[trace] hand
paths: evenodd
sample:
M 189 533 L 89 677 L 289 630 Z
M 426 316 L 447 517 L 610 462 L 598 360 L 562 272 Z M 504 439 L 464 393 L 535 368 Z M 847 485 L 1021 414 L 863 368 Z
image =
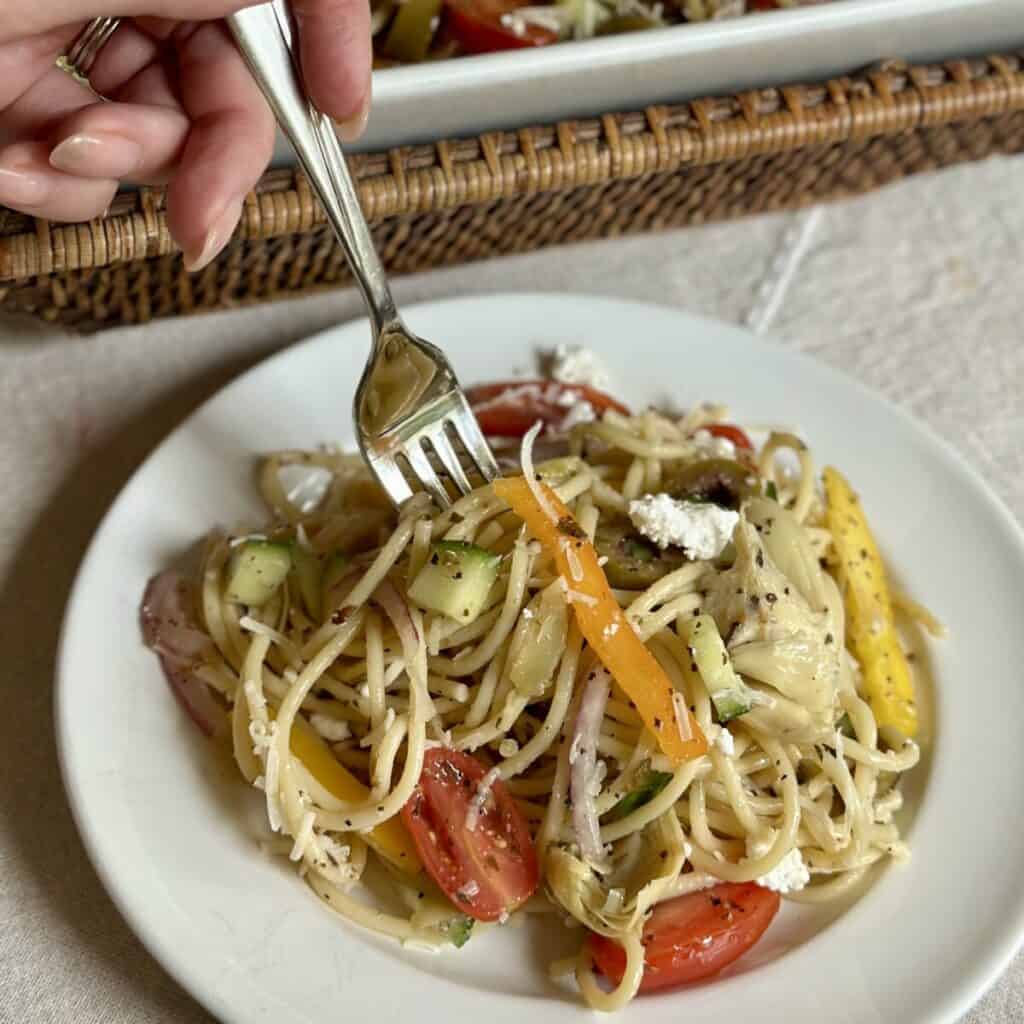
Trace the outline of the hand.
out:
M 246 0 L 65 0 L 32 0 L 0 3 L 0 203 L 31 215 L 59 221 L 81 221 L 104 214 L 120 182 L 167 185 L 168 229 L 185 254 L 186 268 L 196 271 L 210 262 L 226 243 L 239 219 L 244 196 L 255 184 L 271 159 L 275 132 L 273 118 L 220 18 L 247 5 Z M 303 73 L 315 104 L 341 124 L 340 135 L 351 140 L 364 128 L 370 99 L 371 50 L 368 0 L 291 0 L 298 27 Z M 105 102 L 56 67 L 55 62 L 91 18 L 102 14 L 126 17 L 98 55 L 88 78 Z M 144 15 L 158 9 L 159 18 Z

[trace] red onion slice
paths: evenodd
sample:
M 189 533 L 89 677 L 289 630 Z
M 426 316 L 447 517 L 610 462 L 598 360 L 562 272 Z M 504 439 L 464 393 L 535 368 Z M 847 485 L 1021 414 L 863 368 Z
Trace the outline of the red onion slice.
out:
M 188 583 L 176 570 L 166 570 L 151 579 L 147 585 L 140 610 L 140 619 L 144 641 L 151 649 L 177 660 L 192 660 L 201 656 L 210 647 L 210 639 L 196 626 L 188 596 Z
M 596 798 L 600 790 L 600 779 L 597 774 L 597 748 L 601 726 L 610 690 L 610 674 L 600 665 L 589 673 L 575 722 L 569 752 L 571 797 L 573 825 L 582 858 L 593 866 L 603 865 L 606 859 L 604 849 L 600 839 L 600 826 L 597 809 Z
M 169 686 L 190 718 L 207 737 L 219 736 L 227 730 L 228 719 L 224 708 L 213 695 L 209 686 L 195 675 L 190 666 L 161 654 L 159 660 Z
M 392 582 L 386 579 L 374 591 L 374 600 L 379 604 L 394 627 L 401 643 L 408 667 L 412 665 L 419 648 L 420 639 L 418 630 L 411 616 L 407 603 Z
M 227 719 L 224 709 L 207 684 L 194 674 L 195 662 L 210 648 L 211 640 L 195 625 L 187 592 L 188 582 L 175 570 L 167 570 L 152 578 L 147 585 L 140 609 L 140 620 L 144 643 L 157 653 L 166 681 L 188 715 L 206 736 L 216 736 L 227 729 Z

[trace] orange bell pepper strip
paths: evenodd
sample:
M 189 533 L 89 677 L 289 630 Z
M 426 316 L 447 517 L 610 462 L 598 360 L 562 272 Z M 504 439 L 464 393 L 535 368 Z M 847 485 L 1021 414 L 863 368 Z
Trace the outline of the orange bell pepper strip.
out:
M 635 632 L 617 603 L 598 560 L 598 554 L 563 503 L 543 484 L 545 498 L 559 519 L 552 521 L 523 477 L 497 479 L 493 485 L 496 496 L 507 502 L 554 558 L 560 574 L 569 588 L 573 610 L 582 634 L 621 688 L 632 701 L 647 727 L 654 735 L 662 752 L 676 764 L 706 753 L 707 739 L 664 670 Z M 676 709 L 681 706 L 685 716 L 681 724 Z

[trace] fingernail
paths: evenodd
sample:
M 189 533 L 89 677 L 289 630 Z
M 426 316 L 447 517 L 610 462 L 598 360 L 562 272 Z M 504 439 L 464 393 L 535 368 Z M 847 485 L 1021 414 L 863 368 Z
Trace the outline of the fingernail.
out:
M 215 221 L 205 236 L 198 250 L 184 252 L 184 266 L 187 272 L 194 273 L 206 267 L 219 253 L 230 238 L 238 221 L 242 207 L 242 200 L 236 200 L 231 203 Z
M 48 196 L 51 188 L 43 178 L 31 173 L 8 167 L 0 167 L 0 202 L 11 207 L 31 206 L 40 205 Z
M 355 141 L 361 137 L 366 127 L 370 109 L 370 100 L 368 91 L 358 111 L 344 120 L 337 122 L 336 127 L 337 134 L 340 140 L 347 143 Z
M 92 177 L 122 178 L 130 174 L 139 167 L 142 157 L 142 147 L 133 140 L 124 136 L 110 133 L 79 133 L 70 136 L 58 144 L 50 153 L 49 162 L 55 168 L 67 173 Z

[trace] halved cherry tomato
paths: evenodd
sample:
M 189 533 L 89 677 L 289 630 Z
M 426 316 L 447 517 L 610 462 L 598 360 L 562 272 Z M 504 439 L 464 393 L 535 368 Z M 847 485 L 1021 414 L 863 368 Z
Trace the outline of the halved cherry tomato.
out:
M 760 939 L 780 907 L 780 895 L 753 883 L 736 884 L 722 883 L 711 889 L 683 896 L 658 905 L 644 926 L 641 940 L 645 950 L 644 973 L 639 992 L 649 992 L 694 982 L 711 976 L 736 960 Z M 609 939 L 595 934 L 590 936 L 589 945 L 592 959 L 605 977 L 617 985 L 621 979 L 627 962 L 622 946 Z
M 447 23 L 450 33 L 468 53 L 477 54 L 512 49 L 535 47 L 557 42 L 559 38 L 558 33 L 536 25 L 527 25 L 523 35 L 519 35 L 503 24 L 502 16 L 522 6 L 526 6 L 529 0 L 446 0 Z
M 732 442 L 737 449 L 753 450 L 753 445 L 750 439 L 742 429 L 732 424 L 711 424 L 704 428 L 713 436 L 726 439 Z
M 572 403 L 566 404 L 566 397 L 570 396 L 573 402 L 588 401 L 597 413 L 612 409 L 624 415 L 629 415 L 629 410 L 610 396 L 594 388 L 584 385 L 574 385 L 548 380 L 526 380 L 522 381 L 506 381 L 473 387 L 468 390 L 467 396 L 484 434 L 493 437 L 522 437 L 538 419 L 543 421 L 546 428 L 556 428 L 565 420 Z
M 436 746 L 426 752 L 420 781 L 401 813 L 425 868 L 449 899 L 463 912 L 480 921 L 495 921 L 516 908 L 531 896 L 538 886 L 540 865 L 525 820 L 502 781 L 495 781 L 471 831 L 466 827 L 467 814 L 486 771 L 479 761 L 467 753 Z

